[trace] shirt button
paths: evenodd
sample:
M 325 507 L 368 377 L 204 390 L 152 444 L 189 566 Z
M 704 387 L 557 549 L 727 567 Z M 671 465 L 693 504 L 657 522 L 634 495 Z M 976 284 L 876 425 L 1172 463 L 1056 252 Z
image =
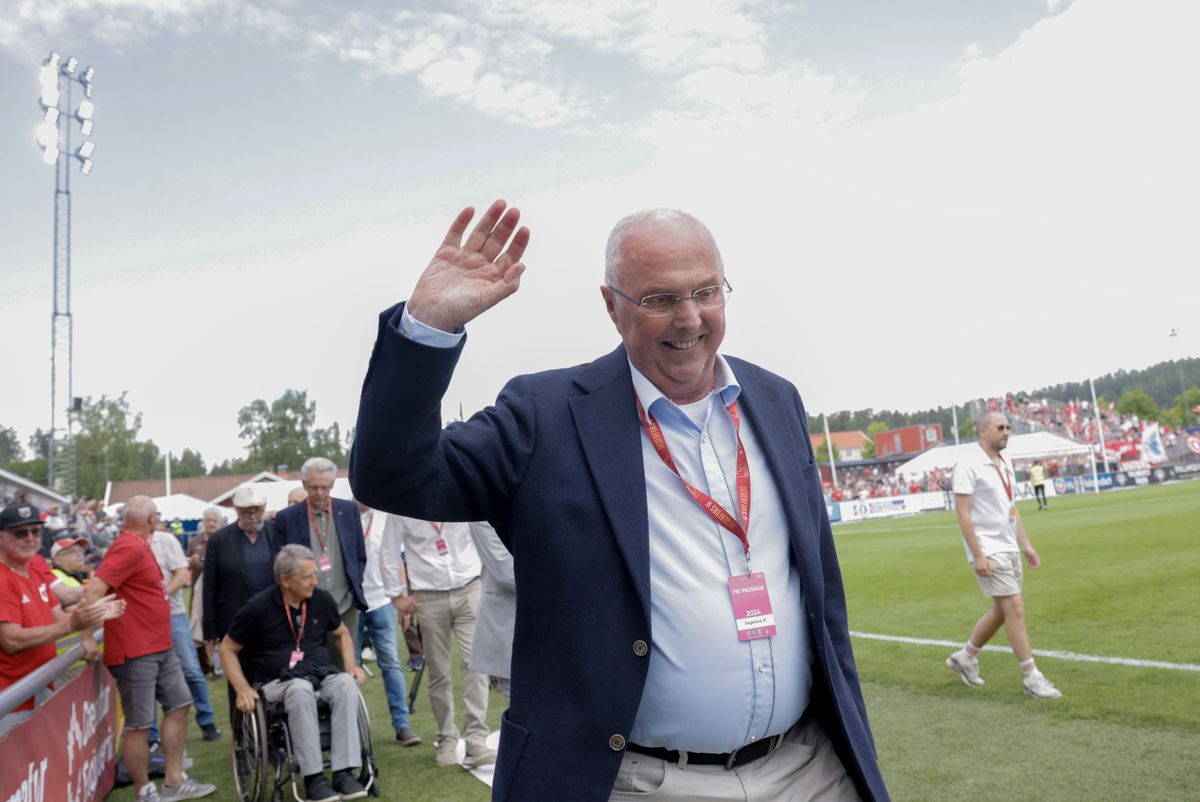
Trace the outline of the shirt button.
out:
M 758 664 L 757 668 L 760 673 L 764 673 L 767 671 L 767 667 L 765 663 L 762 663 Z
M 610 748 L 614 751 L 622 751 L 626 745 L 626 741 L 625 737 L 619 734 L 615 734 L 610 737 L 608 743 Z
M 634 641 L 632 648 L 635 655 L 639 657 L 645 657 L 649 650 L 647 643 L 643 640 L 639 639 Z

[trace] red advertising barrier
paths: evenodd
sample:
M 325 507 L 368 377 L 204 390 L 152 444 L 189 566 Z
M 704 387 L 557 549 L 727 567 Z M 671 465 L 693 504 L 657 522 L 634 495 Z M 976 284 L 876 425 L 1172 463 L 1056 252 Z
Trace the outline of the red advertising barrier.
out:
M 0 802 L 90 802 L 101 799 L 113 786 L 117 742 L 116 731 L 116 687 L 110 675 L 99 662 L 87 665 L 80 674 L 50 696 L 34 715 L 8 732 L 0 742 Z

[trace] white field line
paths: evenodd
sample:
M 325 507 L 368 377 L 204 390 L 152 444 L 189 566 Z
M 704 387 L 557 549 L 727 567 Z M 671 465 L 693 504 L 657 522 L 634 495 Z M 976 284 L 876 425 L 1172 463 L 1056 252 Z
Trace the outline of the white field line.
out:
M 1128 658 L 1091 655 L 1049 650 L 1034 650 L 1034 656 L 1077 661 L 1129 666 L 1200 672 L 1200 664 L 1176 663 Z M 962 648 L 962 641 L 927 639 L 851 631 L 850 635 L 855 638 L 901 643 L 916 645 Z M 995 645 L 984 645 L 983 650 L 1011 653 L 1010 647 Z

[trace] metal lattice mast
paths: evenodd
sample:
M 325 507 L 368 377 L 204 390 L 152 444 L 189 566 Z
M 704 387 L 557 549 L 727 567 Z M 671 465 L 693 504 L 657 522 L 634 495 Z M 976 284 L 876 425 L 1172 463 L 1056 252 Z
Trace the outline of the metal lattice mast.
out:
M 76 470 L 73 418 L 73 321 L 71 309 L 71 215 L 70 166 L 77 159 L 84 175 L 91 173 L 94 144 L 87 137 L 92 133 L 94 108 L 92 101 L 94 70 L 90 67 L 79 76 L 74 75 L 79 62 L 72 56 L 63 63 L 57 53 L 51 53 L 42 66 L 41 79 L 42 89 L 41 104 L 45 117 L 36 137 L 44 149 L 43 160 L 55 166 L 53 281 L 50 423 L 48 469 L 50 486 L 58 492 L 73 498 L 76 488 Z M 84 140 L 78 150 L 71 151 L 71 121 L 78 121 Z M 72 93 L 75 80 L 82 84 L 85 97 L 77 108 L 73 108 Z

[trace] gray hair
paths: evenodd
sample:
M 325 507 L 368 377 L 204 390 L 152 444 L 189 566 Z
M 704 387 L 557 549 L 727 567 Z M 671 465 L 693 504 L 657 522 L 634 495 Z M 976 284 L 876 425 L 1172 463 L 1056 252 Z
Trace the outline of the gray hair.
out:
M 215 506 L 210 506 L 203 511 L 202 518 L 212 514 L 218 516 L 224 522 L 224 513 L 221 507 Z
M 296 544 L 289 544 L 282 547 L 274 560 L 274 573 L 277 580 L 282 577 L 291 577 L 296 574 L 300 561 L 315 561 L 315 556 L 309 548 Z
M 336 477 L 337 469 L 336 464 L 324 457 L 311 457 L 302 464 L 300 471 L 303 480 L 307 480 L 312 473 L 333 473 Z
M 629 234 L 642 225 L 683 225 L 691 227 L 707 241 L 711 247 L 717 263 L 723 269 L 723 263 L 719 249 L 713 236 L 707 227 L 696 217 L 680 210 L 664 208 L 642 210 L 626 216 L 617 222 L 610 233 L 607 243 L 605 258 L 605 283 L 610 286 L 615 286 L 617 282 L 617 275 L 623 265 L 623 244 Z

